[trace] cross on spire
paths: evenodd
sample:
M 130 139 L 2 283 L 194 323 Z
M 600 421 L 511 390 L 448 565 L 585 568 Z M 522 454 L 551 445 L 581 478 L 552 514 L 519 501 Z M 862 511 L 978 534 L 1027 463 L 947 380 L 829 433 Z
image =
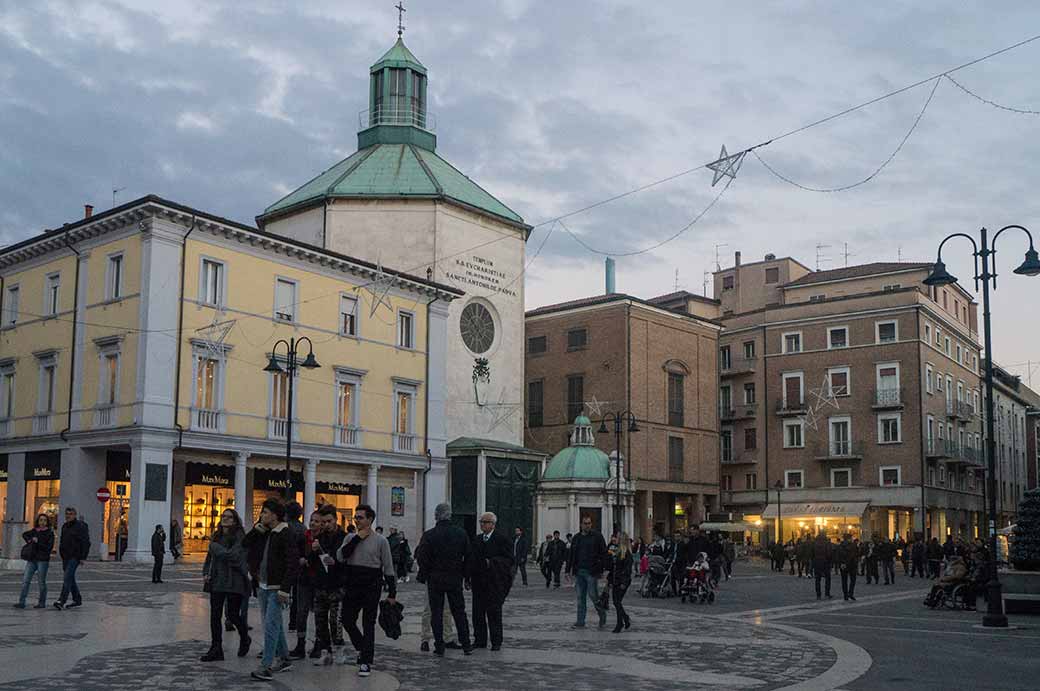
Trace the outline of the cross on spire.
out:
M 407 11 L 403 5 L 403 3 L 399 0 L 398 4 L 394 6 L 398 11 L 399 15 L 398 28 L 398 37 L 401 38 L 404 30 L 403 19 L 403 14 Z

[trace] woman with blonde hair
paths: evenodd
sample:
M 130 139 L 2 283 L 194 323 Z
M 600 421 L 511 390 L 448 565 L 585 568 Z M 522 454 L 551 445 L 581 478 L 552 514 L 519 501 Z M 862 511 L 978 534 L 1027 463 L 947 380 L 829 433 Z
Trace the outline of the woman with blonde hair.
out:
M 633 560 L 631 540 L 627 533 L 622 532 L 618 537 L 617 548 L 613 555 L 607 580 L 617 617 L 617 623 L 612 633 L 618 633 L 630 627 L 631 621 L 624 609 L 622 603 L 624 596 L 631 583 L 633 567 Z

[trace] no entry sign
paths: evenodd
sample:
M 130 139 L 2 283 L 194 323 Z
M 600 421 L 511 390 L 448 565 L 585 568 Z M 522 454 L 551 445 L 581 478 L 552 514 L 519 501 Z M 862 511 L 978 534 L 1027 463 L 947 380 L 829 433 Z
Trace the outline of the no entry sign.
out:
M 111 498 L 111 494 L 110 490 L 106 487 L 102 487 L 97 490 L 96 495 L 98 501 L 102 503 L 108 502 Z

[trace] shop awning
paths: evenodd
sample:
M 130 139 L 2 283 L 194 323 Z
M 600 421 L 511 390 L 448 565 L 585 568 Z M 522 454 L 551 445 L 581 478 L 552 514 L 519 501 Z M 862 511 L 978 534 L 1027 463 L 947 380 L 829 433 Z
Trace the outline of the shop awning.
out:
M 1016 523 L 997 530 L 997 535 L 1012 536 L 1016 527 Z
M 850 517 L 862 517 L 870 502 L 813 502 L 807 503 L 799 502 L 781 503 L 781 518 Z M 762 519 L 777 519 L 777 503 L 770 503 L 762 513 Z
M 763 529 L 762 527 L 751 523 L 743 522 L 703 522 L 699 524 L 700 529 L 706 531 L 731 532 L 755 531 Z

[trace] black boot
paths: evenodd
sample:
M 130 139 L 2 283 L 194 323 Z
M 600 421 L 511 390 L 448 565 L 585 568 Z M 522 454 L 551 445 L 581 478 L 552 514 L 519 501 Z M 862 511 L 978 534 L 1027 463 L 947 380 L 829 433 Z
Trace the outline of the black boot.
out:
M 222 661 L 224 660 L 223 652 L 221 648 L 212 645 L 211 648 L 199 659 L 203 662 Z
M 247 635 L 240 638 L 240 642 L 238 650 L 237 655 L 240 658 L 247 656 L 251 645 L 251 638 Z
M 289 652 L 288 657 L 291 660 L 305 659 L 306 655 L 305 638 L 298 638 L 298 642 L 295 648 Z
M 631 621 L 629 616 L 626 614 L 624 617 L 624 629 L 629 629 L 631 625 Z

